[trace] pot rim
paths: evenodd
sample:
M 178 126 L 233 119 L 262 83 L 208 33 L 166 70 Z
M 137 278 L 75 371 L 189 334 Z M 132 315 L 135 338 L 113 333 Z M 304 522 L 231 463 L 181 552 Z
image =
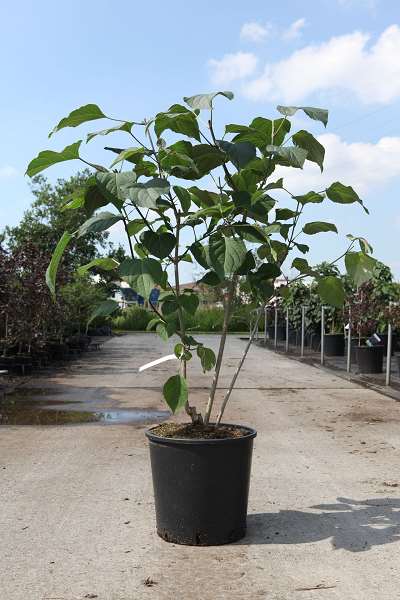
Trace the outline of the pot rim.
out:
M 369 350 L 378 349 L 378 350 L 383 349 L 385 348 L 384 344 L 377 344 L 373 346 L 369 346 L 365 344 L 363 345 L 358 345 L 354 346 L 355 350 L 360 349 L 365 349 Z
M 250 439 L 254 439 L 257 435 L 257 431 L 250 427 L 243 425 L 228 423 L 221 423 L 221 425 L 236 427 L 247 430 L 248 434 L 235 438 L 212 439 L 212 438 L 207 439 L 195 438 L 168 438 L 157 435 L 151 431 L 160 426 L 160 423 L 151 427 L 145 431 L 145 435 L 151 442 L 168 445 L 189 445 L 193 446 L 198 445 L 221 445 L 235 443 L 242 443 Z M 212 426 L 214 423 L 210 423 Z

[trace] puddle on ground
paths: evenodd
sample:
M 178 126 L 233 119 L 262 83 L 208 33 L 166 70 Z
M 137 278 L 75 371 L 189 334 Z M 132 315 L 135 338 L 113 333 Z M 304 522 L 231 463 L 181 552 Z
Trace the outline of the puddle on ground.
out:
M 65 401 L 43 397 L 58 393 L 54 390 L 41 390 L 23 390 L 0 397 L 0 425 L 57 425 L 93 423 L 116 424 L 150 424 L 166 421 L 170 416 L 170 412 L 161 410 L 132 408 L 132 409 L 105 408 L 97 409 L 93 407 L 93 403 L 67 400 Z M 34 396 L 39 392 L 40 398 Z M 90 410 L 87 409 L 90 404 Z

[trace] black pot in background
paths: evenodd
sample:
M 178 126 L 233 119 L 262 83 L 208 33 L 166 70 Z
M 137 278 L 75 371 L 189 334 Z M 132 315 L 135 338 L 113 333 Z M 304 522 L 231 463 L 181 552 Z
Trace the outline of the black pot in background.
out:
M 397 365 L 399 374 L 400 376 L 400 355 L 397 355 Z
M 386 356 L 387 353 L 388 335 L 387 333 L 377 333 L 378 336 L 381 340 L 381 342 L 384 347 L 384 355 Z M 396 336 L 394 333 L 392 336 L 392 347 L 391 354 L 393 357 L 397 343 Z
M 280 341 L 284 341 L 286 338 L 286 326 L 280 325 L 278 325 L 277 330 L 277 340 Z M 267 328 L 268 335 L 270 340 L 274 340 L 275 333 L 275 329 L 274 325 L 269 325 Z
M 358 366 L 358 373 L 382 373 L 383 367 L 383 363 L 384 349 L 383 344 L 379 346 L 356 346 L 355 348 L 356 358 Z
M 221 439 L 178 439 L 156 436 L 156 426 L 145 432 L 149 440 L 156 512 L 157 532 L 160 537 L 169 542 L 180 544 L 205 546 L 226 544 L 241 539 L 245 534 L 253 441 L 257 432 L 251 428 L 243 427 L 248 432 L 244 437 Z
M 330 356 L 343 356 L 344 354 L 345 347 L 344 334 L 337 333 L 339 334 L 325 334 L 324 339 L 324 351 L 325 355 Z

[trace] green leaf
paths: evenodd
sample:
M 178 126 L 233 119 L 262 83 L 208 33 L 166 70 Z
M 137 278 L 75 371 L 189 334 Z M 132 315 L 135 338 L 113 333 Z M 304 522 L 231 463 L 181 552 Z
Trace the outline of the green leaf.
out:
M 110 169 L 120 162 L 125 161 L 130 162 L 134 164 L 138 163 L 142 161 L 144 156 L 150 155 L 151 153 L 143 148 L 139 147 L 132 147 L 134 148 L 129 148 L 122 150 L 114 161 L 110 164 Z
M 373 252 L 373 248 L 365 238 L 351 235 L 352 234 L 348 234 L 346 237 L 351 240 L 359 242 L 360 250 L 366 254 L 372 254 Z
M 81 208 L 85 203 L 85 198 L 84 196 L 81 192 L 80 195 L 78 195 L 67 201 L 60 209 L 62 212 L 66 210 L 72 210 Z
M 346 186 L 339 182 L 334 182 L 330 187 L 326 189 L 326 194 L 330 200 L 336 203 L 349 204 L 357 202 L 361 204 L 366 212 L 368 213 L 368 211 L 357 194 L 351 186 Z
M 275 212 L 276 214 L 276 219 L 279 221 L 292 219 L 298 214 L 297 212 L 290 209 L 285 208 L 281 209 L 277 208 Z
M 68 232 L 64 232 L 57 245 L 53 253 L 49 264 L 46 271 L 46 283 L 54 300 L 55 296 L 55 290 L 56 278 L 59 265 L 63 254 L 67 246 L 74 236 Z
M 295 146 L 290 147 L 282 146 L 269 145 L 266 147 L 266 151 L 274 154 L 274 155 L 279 157 L 279 164 L 282 164 L 284 166 L 290 166 L 296 168 L 303 168 L 304 163 L 307 156 L 307 151 L 302 148 Z
M 323 303 L 340 308 L 342 307 L 345 299 L 345 294 L 342 280 L 340 278 L 333 276 L 327 276 L 322 278 L 318 281 L 317 290 L 320 296 Z
M 77 270 L 78 274 L 81 275 L 85 274 L 89 270 L 96 267 L 106 271 L 110 271 L 115 269 L 119 267 L 119 262 L 112 258 L 108 257 L 103 257 L 105 258 L 100 258 L 94 259 L 88 263 L 79 267 Z
M 234 95 L 231 91 L 219 91 L 207 94 L 202 94 L 183 98 L 184 102 L 190 106 L 194 110 L 211 109 L 214 98 L 219 95 L 223 96 L 231 101 Z
M 121 173 L 95 173 L 95 180 L 101 193 L 108 202 L 113 203 L 119 210 L 122 206 L 124 201 L 128 196 L 130 187 L 136 183 L 136 174 L 133 172 L 125 172 Z
M 149 321 L 146 327 L 146 331 L 152 331 L 158 324 L 162 324 L 163 323 L 161 319 L 157 317 L 155 317 Z
M 204 246 L 199 242 L 195 242 L 190 246 L 190 250 L 192 254 L 195 259 L 204 269 L 208 269 L 210 267 L 208 259 L 208 251 L 205 246 Z
M 293 136 L 293 141 L 295 145 L 307 151 L 307 160 L 315 163 L 320 167 L 321 173 L 323 170 L 323 165 L 325 153 L 325 149 L 321 143 L 310 133 L 304 130 L 300 130 L 295 134 Z
M 215 168 L 222 165 L 226 161 L 224 153 L 219 149 L 214 147 L 207 144 L 198 144 L 193 146 L 192 151 L 193 159 L 201 175 L 202 176 L 206 175 Z
M 294 244 L 297 248 L 298 250 L 304 254 L 308 253 L 310 249 L 308 245 L 294 242 Z
M 94 309 L 89 318 L 87 322 L 87 327 L 96 317 L 103 317 L 108 316 L 112 313 L 119 308 L 119 304 L 115 301 L 110 299 L 111 300 L 106 300 L 102 302 Z
M 186 310 L 189 314 L 194 315 L 198 307 L 199 303 L 199 299 L 197 295 L 193 293 L 185 293 L 180 295 L 178 301 L 180 306 Z
M 169 378 L 165 384 L 163 388 L 163 394 L 166 401 L 173 414 L 184 407 L 187 401 L 188 397 L 188 391 L 187 384 L 185 378 L 178 374 Z
M 214 206 L 220 204 L 221 200 L 221 196 L 220 194 L 206 190 L 202 190 L 195 186 L 193 186 L 188 190 L 192 195 L 191 197 L 194 203 L 198 206 L 202 208 Z M 222 199 L 229 199 L 226 195 Z
M 249 126 L 237 125 L 231 124 L 226 126 L 226 133 L 234 133 L 238 134 L 233 139 L 234 142 L 249 142 L 253 144 L 263 152 L 268 144 L 272 144 L 277 146 L 281 145 L 286 135 L 290 131 L 291 123 L 286 119 L 278 119 L 273 121 L 262 117 L 256 117 Z
M 91 217 L 80 226 L 76 233 L 78 238 L 82 237 L 88 233 L 98 233 L 106 230 L 113 225 L 123 219 L 121 216 L 105 211 L 97 214 Z
M 328 232 L 332 231 L 333 232 L 338 233 L 336 226 L 334 224 L 326 222 L 311 222 L 306 224 L 303 228 L 303 232 L 308 235 L 313 235 L 322 232 Z
M 199 284 L 203 284 L 208 285 L 213 287 L 217 286 L 221 284 L 221 280 L 215 271 L 208 271 L 208 272 L 204 274 L 202 278 L 198 281 Z
M 26 173 L 30 178 L 37 174 L 46 169 L 50 166 L 65 161 L 79 159 L 79 149 L 82 141 L 80 140 L 68 146 L 67 146 L 60 152 L 46 150 L 39 153 L 37 157 L 32 160 L 27 167 Z
M 120 125 L 110 128 L 87 134 L 86 143 L 90 141 L 95 137 L 100 135 L 103 136 L 107 135 L 114 132 L 123 131 L 129 133 L 131 132 L 134 123 L 132 122 L 125 122 Z
M 156 326 L 156 333 L 160 336 L 163 341 L 167 341 L 170 336 L 168 330 L 166 326 L 163 322 L 160 321 Z
M 170 233 L 164 232 L 154 232 L 149 230 L 145 230 L 142 234 L 140 239 L 142 243 L 149 252 L 151 254 L 159 259 L 163 259 L 167 257 L 171 252 L 174 248 L 176 244 L 176 239 L 174 235 Z
M 248 142 L 244 142 L 234 143 L 222 140 L 221 139 L 218 143 L 224 152 L 226 152 L 230 160 L 238 170 L 242 169 L 252 160 L 256 157 L 256 148 L 252 143 Z
M 242 264 L 246 256 L 247 250 L 243 241 L 232 238 L 226 238 L 214 233 L 210 238 L 209 243 L 209 256 L 210 264 L 221 279 L 228 277 L 236 272 Z
M 295 258 L 292 263 L 291 267 L 294 268 L 303 274 L 312 274 L 313 270 L 311 266 L 309 265 L 307 260 L 302 258 Z
M 319 203 L 323 202 L 324 198 L 324 195 L 317 193 L 313 191 L 311 191 L 306 194 L 298 196 L 294 196 L 294 199 L 300 203 L 300 204 L 304 205 L 308 203 Z
M 51 137 L 55 133 L 62 129 L 66 127 L 76 127 L 83 123 L 94 120 L 105 118 L 107 118 L 106 116 L 97 105 L 93 104 L 87 104 L 71 112 L 68 116 L 61 119 L 59 123 L 53 129 L 48 136 Z
M 146 227 L 146 223 L 141 219 L 132 219 L 127 225 L 127 232 L 129 236 L 134 236 Z
M 264 243 L 269 240 L 267 236 L 264 232 L 261 227 L 257 225 L 243 224 L 238 223 L 232 226 L 234 230 L 241 238 L 253 243 L 262 242 L 260 243 Z
M 185 107 L 179 104 L 175 104 L 169 108 L 167 112 L 160 113 L 156 115 L 154 129 L 157 136 L 159 139 L 164 130 L 170 130 L 176 133 L 180 133 L 189 137 L 194 138 L 200 141 L 200 133 L 196 115 Z
M 279 178 L 276 182 L 272 182 L 270 183 L 265 186 L 264 191 L 267 191 L 271 189 L 279 189 L 283 187 L 283 178 Z
M 179 343 L 175 345 L 174 349 L 174 353 L 176 357 L 180 360 L 189 361 L 192 357 L 192 355 L 190 351 L 186 350 L 184 345 L 181 343 Z
M 185 214 L 189 212 L 191 205 L 191 196 L 188 190 L 180 186 L 174 186 L 173 189 L 174 192 L 178 198 L 180 202 L 182 209 L 183 213 Z
M 284 106 L 278 105 L 277 109 L 280 113 L 286 116 L 292 116 L 299 110 L 301 110 L 312 119 L 322 122 L 326 128 L 328 121 L 328 110 L 314 107 Z
M 120 274 L 136 292 L 144 298 L 148 299 L 152 290 L 157 284 L 162 285 L 163 281 L 163 273 L 161 265 L 157 260 L 150 258 L 144 258 L 142 259 L 126 259 L 120 266 Z
M 358 287 L 373 277 L 373 272 L 377 262 L 375 259 L 361 251 L 362 252 L 350 252 L 345 255 L 345 265 L 348 274 Z
M 213 369 L 216 363 L 216 357 L 212 349 L 202 346 L 197 346 L 197 354 L 200 359 L 201 365 L 204 373 Z
M 133 204 L 142 207 L 157 209 L 156 201 L 159 199 L 162 194 L 168 193 L 170 186 L 166 179 L 158 178 L 154 178 L 144 183 L 136 183 L 130 186 L 128 190 L 128 195 Z

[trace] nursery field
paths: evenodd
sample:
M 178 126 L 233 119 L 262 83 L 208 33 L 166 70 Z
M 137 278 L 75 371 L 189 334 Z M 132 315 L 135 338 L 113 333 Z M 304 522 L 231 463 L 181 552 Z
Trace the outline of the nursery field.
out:
M 29 425 L 19 425 L 18 406 L 0 431 L 0 580 L 1 598 L 13 600 L 146 600 L 192 599 L 197 600 L 316 600 L 392 600 L 398 597 L 398 564 L 400 533 L 400 406 L 396 401 L 323 371 L 259 347 L 252 347 L 227 411 L 225 420 L 254 426 L 259 433 L 255 441 L 247 536 L 237 543 L 219 547 L 195 548 L 164 543 L 155 533 L 153 496 L 148 450 L 144 432 L 150 423 L 168 418 L 161 390 L 166 375 L 176 373 L 177 364 L 173 360 L 138 374 L 138 367 L 173 351 L 153 334 L 130 334 L 110 339 L 99 352 L 87 353 L 65 367 L 27 380 L 5 401 L 31 405 Z M 231 334 L 217 394 L 222 397 L 246 342 Z M 198 406 L 206 404 L 209 375 L 203 375 L 196 361 L 188 380 Z M 200 338 L 215 350 L 217 339 L 212 334 Z M 81 419 L 64 419 L 64 413 L 80 413 Z M 59 419 L 48 420 L 48 411 L 59 412 Z

